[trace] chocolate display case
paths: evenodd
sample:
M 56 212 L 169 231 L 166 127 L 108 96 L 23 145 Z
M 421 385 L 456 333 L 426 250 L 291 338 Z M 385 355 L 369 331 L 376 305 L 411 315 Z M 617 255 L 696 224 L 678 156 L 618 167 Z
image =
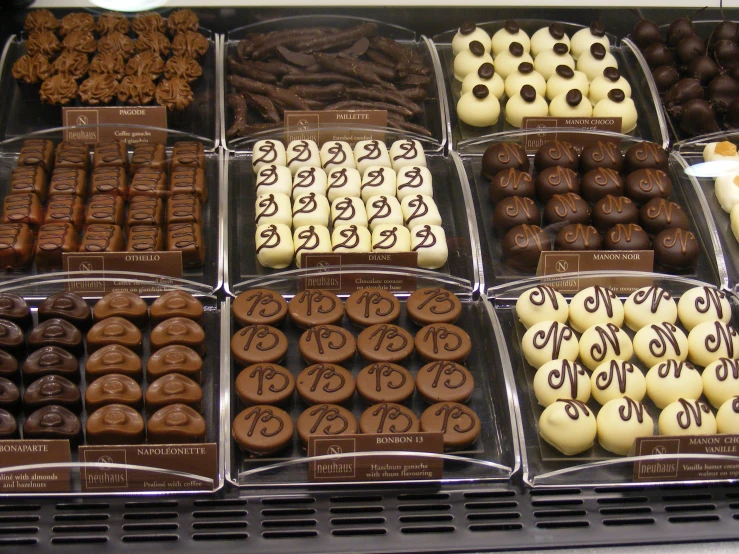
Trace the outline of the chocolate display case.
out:
M 6 466 L 2 468 L 2 475 L 11 476 L 20 472 L 58 472 L 60 481 L 66 471 L 71 483 L 66 493 L 62 487 L 55 492 L 30 491 L 14 494 L 3 492 L 3 496 L 64 496 L 71 492 L 78 496 L 131 494 L 133 490 L 142 495 L 177 493 L 199 493 L 217 491 L 224 486 L 222 469 L 223 449 L 220 443 L 222 424 L 219 407 L 222 347 L 221 343 L 222 311 L 218 299 L 206 290 L 188 287 L 185 281 L 166 290 L 185 292 L 194 296 L 203 306 L 202 321 L 205 334 L 200 386 L 202 390 L 202 416 L 205 422 L 205 436 L 203 442 L 186 445 L 192 447 L 204 444 L 214 452 L 205 459 L 190 466 L 195 473 L 173 468 L 165 459 L 158 463 L 156 455 L 149 457 L 150 465 L 128 460 L 134 457 L 134 452 L 126 452 L 124 446 L 100 445 L 83 457 L 81 447 L 95 444 L 87 436 L 86 423 L 90 414 L 86 393 L 91 384 L 102 378 L 92 379 L 85 365 L 90 356 L 86 335 L 89 324 L 81 327 L 83 339 L 81 354 L 75 356 L 76 371 L 65 374 L 78 388 L 81 398 L 77 413 L 82 429 L 82 439 L 71 444 L 71 462 L 52 461 L 28 462 L 28 466 Z M 25 329 L 26 333 L 39 321 L 38 308 L 51 293 L 75 290 L 91 308 L 102 297 L 100 293 L 88 293 L 85 289 L 97 290 L 105 282 L 114 290 L 134 290 L 139 287 L 146 291 L 151 282 L 137 280 L 126 273 L 71 273 L 63 277 L 45 276 L 8 282 L 0 288 L 0 293 L 18 295 L 31 306 L 32 325 Z M 142 328 L 141 362 L 145 369 L 152 353 L 150 334 L 156 325 L 146 315 L 148 320 Z M 19 369 L 14 378 L 25 402 L 32 379 Z M 144 369 L 137 378 L 135 372 L 130 374 L 145 393 L 151 386 Z M 149 307 L 158 298 L 163 289 L 159 287 L 157 292 L 140 294 Z M 19 432 L 29 415 L 22 411 L 15 414 Z M 69 449 L 70 441 L 55 440 L 58 449 Z M 51 383 L 43 394 L 52 395 L 56 384 Z M 55 375 L 61 372 L 50 365 L 45 371 Z M 141 414 L 146 422 L 152 414 L 142 409 Z M 123 368 L 127 360 L 110 360 Z M 141 441 L 141 448 L 153 445 L 151 441 Z M 117 382 L 108 391 L 118 394 Z M 165 449 L 178 445 L 164 445 L 153 449 Z M 149 480 L 149 486 L 142 485 L 138 479 Z M 19 365 L 27 358 L 22 354 L 18 359 Z M 60 309 L 69 309 L 66 304 L 60 303 Z M 5 444 L 24 445 L 22 441 Z M 166 484 L 179 479 L 179 484 Z M 23 429 L 21 438 L 27 438 Z
M 707 464 L 729 462 L 735 458 L 724 454 L 704 454 L 685 452 L 681 454 L 661 453 L 639 456 L 620 456 L 606 450 L 596 441 L 592 447 L 579 454 L 567 456 L 558 451 L 540 437 L 539 421 L 544 408 L 538 404 L 534 391 L 534 376 L 537 370 L 527 362 L 522 351 L 521 340 L 526 330 L 516 315 L 516 302 L 519 296 L 531 288 L 547 282 L 539 279 L 530 279 L 509 285 L 498 286 L 491 291 L 496 298 L 492 299 L 495 317 L 501 328 L 509 358 L 510 370 L 518 396 L 516 405 L 523 466 L 523 479 L 526 484 L 537 488 L 560 487 L 640 487 L 658 484 L 658 480 L 643 479 L 636 481 L 634 476 L 635 464 L 640 461 L 645 464 L 683 459 Z M 679 277 L 644 273 L 639 275 L 639 287 L 657 286 L 663 288 L 677 301 L 690 288 L 707 286 L 704 282 Z M 632 279 L 628 272 L 564 274 L 563 279 L 577 279 L 580 290 L 597 285 L 610 286 L 613 282 Z M 661 411 L 648 395 L 642 401 L 646 412 L 653 418 L 655 435 L 657 435 L 657 421 Z M 678 484 L 734 483 L 735 478 L 701 478 L 693 476 L 693 481 L 686 478 Z M 733 294 L 727 293 L 733 314 L 731 321 L 735 326 L 739 315 L 739 302 Z M 591 396 L 585 405 L 596 414 L 601 407 Z M 637 371 L 645 365 L 634 356 L 632 360 Z M 624 330 L 633 338 L 633 331 L 624 326 Z M 629 295 L 618 295 L 623 301 Z M 569 302 L 572 295 L 564 295 Z M 711 404 L 701 396 L 706 405 Z M 709 408 L 715 414 L 716 408 Z
M 491 305 L 486 301 L 461 298 L 463 311 L 456 324 L 470 335 L 474 349 L 464 364 L 475 380 L 475 386 L 467 405 L 478 414 L 481 425 L 480 435 L 476 442 L 460 451 L 441 454 L 419 454 L 418 460 L 441 458 L 444 466 L 442 478 L 421 480 L 427 484 L 476 483 L 507 480 L 518 471 L 519 446 L 515 440 L 516 428 L 513 404 L 514 392 L 509 385 L 508 367 L 497 354 L 498 345 L 502 345 L 501 330 L 492 316 Z M 234 381 L 244 367 L 236 363 L 229 349 L 224 367 L 228 385 L 223 389 L 229 424 L 223 435 L 226 451 L 226 472 L 228 481 L 239 487 L 267 487 L 319 486 L 308 481 L 308 467 L 311 461 L 322 461 L 328 456 L 309 458 L 296 433 L 285 448 L 276 454 L 259 457 L 253 457 L 241 451 L 231 435 L 231 421 L 246 407 L 235 391 Z M 298 339 L 304 332 L 289 318 L 281 328 L 289 342 L 288 353 L 280 364 L 296 377 L 307 365 L 297 348 Z M 295 391 L 283 407 L 294 421 L 308 406 Z M 410 321 L 405 308 L 406 295 L 400 296 L 401 313 L 397 324 L 414 335 L 421 327 Z M 371 406 L 356 393 L 344 405 L 358 420 L 364 410 Z M 418 416 L 430 405 L 415 391 L 405 405 Z M 341 364 L 355 376 L 364 367 L 372 364 L 357 354 L 348 361 Z M 414 376 L 425 363 L 414 353 L 406 362 L 398 362 Z M 242 327 L 232 318 L 230 328 L 224 330 L 224 345 Z M 373 452 L 360 453 L 344 454 L 344 458 L 356 458 L 357 465 L 372 458 Z M 344 317 L 339 324 L 356 336 L 361 329 Z M 232 305 L 231 299 L 226 299 L 225 310 Z M 405 482 L 400 478 L 396 484 Z M 389 484 L 385 481 L 376 484 Z M 361 485 L 357 482 L 348 485 Z
M 485 143 L 493 137 L 516 136 L 518 130 L 505 121 L 505 94 L 501 102 L 501 110 L 498 122 L 493 127 L 473 127 L 459 120 L 456 107 L 461 95 L 461 82 L 454 78 L 452 40 L 458 30 L 456 28 L 432 37 L 438 53 L 442 69 L 442 79 L 439 85 L 446 90 L 448 131 L 454 149 L 462 153 L 471 153 L 483 150 Z M 622 76 L 628 81 L 632 89 L 632 95 L 637 111 L 637 127 L 625 137 L 655 142 L 666 147 L 669 142 L 666 126 L 662 113 L 653 109 L 653 85 L 647 78 L 637 59 L 637 55 L 627 45 L 612 34 L 606 34 L 611 44 L 610 52 L 615 58 Z M 530 36 L 541 28 L 545 28 L 555 22 L 549 20 L 514 18 L 520 29 Z M 505 26 L 505 21 L 494 21 L 476 24 L 491 36 Z M 566 34 L 571 37 L 575 32 L 588 27 L 578 24 L 561 22 L 562 26 Z
M 669 158 L 669 174 L 673 185 L 672 200 L 682 207 L 688 217 L 691 229 L 697 238 L 701 248 L 695 272 L 686 276 L 712 283 L 721 287 L 726 286 L 727 280 L 723 252 L 711 219 L 709 210 L 703 195 L 699 193 L 686 177 L 680 158 L 673 154 Z M 483 177 L 481 172 L 482 160 L 481 155 L 464 155 L 462 159 L 465 172 L 474 201 L 480 238 L 482 265 L 484 272 L 484 285 L 490 292 L 490 287 L 534 276 L 536 271 L 526 272 L 511 268 L 502 261 L 502 238 L 493 228 L 493 205 L 488 194 L 489 180 Z M 623 152 L 640 141 L 615 134 L 601 133 L 600 140 L 610 140 L 618 144 Z M 486 145 L 509 141 L 516 142 L 522 141 L 526 136 L 526 132 L 519 132 L 486 141 Z M 546 135 L 541 137 L 541 144 L 548 140 L 553 140 L 554 136 Z M 532 171 L 534 166 L 534 153 L 528 153 Z M 544 204 L 540 203 L 543 212 Z
M 472 294 L 479 286 L 479 266 L 477 237 L 472 200 L 463 181 L 460 158 L 454 153 L 447 157 L 435 151 L 436 143 L 425 138 L 421 143 L 425 150 L 427 165 L 432 177 L 434 199 L 440 212 L 449 252 L 446 264 L 438 270 L 388 266 L 353 266 L 355 272 L 381 275 L 389 272 L 397 275 L 403 291 L 408 291 L 434 283 L 441 279 L 445 287 L 459 294 Z M 246 151 L 226 153 L 224 182 L 228 188 L 227 219 L 222 219 L 228 243 L 224 267 L 227 292 L 234 294 L 246 289 L 261 286 L 278 289 L 285 294 L 295 294 L 303 278 L 320 276 L 322 268 L 296 268 L 294 261 L 287 269 L 277 270 L 263 267 L 252 253 L 256 251 L 255 232 L 256 176 L 252 167 L 252 151 L 255 139 L 249 139 Z M 387 130 L 385 143 L 389 146 L 394 141 L 406 137 Z
M 14 63 L 26 53 L 27 34 L 20 30 L 5 41 L 0 61 L 0 100 L 7 108 L 0 115 L 0 138 L 8 139 L 63 126 L 62 106 L 43 104 L 39 97 L 39 85 L 28 85 L 15 79 L 11 73 Z M 200 27 L 197 31 L 207 39 L 208 50 L 200 59 L 203 74 L 190 84 L 193 96 L 192 103 L 184 109 L 169 111 L 163 108 L 166 113 L 165 128 L 196 137 L 211 151 L 217 146 L 220 137 L 219 94 L 221 83 L 217 69 L 220 52 L 219 36 L 210 30 Z M 110 102 L 101 104 L 97 107 L 108 106 L 131 110 L 134 114 L 128 116 L 132 125 L 146 126 L 149 115 L 142 123 L 135 120 L 143 115 L 134 112 L 134 108 L 142 107 L 122 102 L 114 96 Z M 88 106 L 75 97 L 67 106 L 72 108 Z M 99 117 L 102 124 L 102 116 L 93 111 L 87 114 L 87 118 Z M 153 107 L 157 102 L 151 102 L 144 107 Z
M 202 232 L 203 245 L 205 249 L 205 260 L 203 264 L 195 267 L 183 267 L 182 277 L 194 289 L 204 284 L 210 294 L 220 288 L 222 281 L 222 242 L 220 214 L 225 208 L 220 201 L 221 177 L 223 152 L 219 150 L 211 151 L 206 150 L 204 146 L 204 186 L 207 191 L 207 199 L 201 208 Z M 6 140 L 0 143 L 0 195 L 4 198 L 9 194 L 12 174 L 17 165 L 23 143 L 28 139 L 37 139 L 50 140 L 55 146 L 61 142 L 69 128 L 54 128 L 30 135 L 26 135 Z M 16 269 L 3 268 L 0 278 L 0 282 L 27 276 L 43 275 L 50 272 L 45 268 L 39 268 L 32 257 L 31 262 Z M 81 199 L 83 207 L 79 217 L 83 217 L 85 207 L 89 207 L 90 202 L 94 195 L 90 197 L 91 186 L 92 163 L 89 172 L 84 172 L 84 177 L 80 184 L 82 194 Z M 168 135 L 171 145 L 165 147 L 166 160 L 171 160 L 174 142 L 194 140 L 192 136 L 171 131 Z M 111 130 L 116 131 L 121 127 L 87 126 L 78 129 L 101 133 Z M 126 214 L 131 200 L 123 203 L 123 221 L 126 222 Z M 140 131 L 156 133 L 156 129 L 141 127 Z M 129 145 L 125 154 L 130 157 L 134 146 Z M 90 146 L 90 161 L 92 161 L 94 147 Z M 162 201 L 164 205 L 170 192 L 166 192 Z M 170 172 L 167 166 L 165 181 L 169 181 L 168 176 Z M 142 271 L 132 266 L 131 271 Z M 44 181 L 52 179 L 50 173 Z
M 223 73 L 226 78 L 224 88 L 222 134 L 221 143 L 231 150 L 243 150 L 249 141 L 281 136 L 284 126 L 280 112 L 274 119 L 267 119 L 257 114 L 253 106 L 247 110 L 246 129 L 239 133 L 231 132 L 236 114 L 227 100 L 229 94 L 239 89 L 227 77 L 234 74 L 237 78 L 250 75 L 251 92 L 259 91 L 259 98 L 266 98 L 271 105 L 277 87 L 272 85 L 277 81 L 262 72 L 268 70 L 262 61 L 243 57 L 238 47 L 242 39 L 254 37 L 261 38 L 268 33 L 279 33 L 294 29 L 299 33 L 307 29 L 330 29 L 326 36 L 371 26 L 373 31 L 383 41 L 383 48 L 392 53 L 393 47 L 389 42 L 393 41 L 409 49 L 415 57 L 410 64 L 426 67 L 421 72 L 402 77 L 392 68 L 387 56 L 377 51 L 378 57 L 364 60 L 368 45 L 357 43 L 363 34 L 338 46 L 358 48 L 357 52 L 346 51 L 341 59 L 347 63 L 356 59 L 363 65 L 352 70 L 346 69 L 337 78 L 336 69 L 319 71 L 318 75 L 341 79 L 328 85 L 339 89 L 327 97 L 316 97 L 312 108 L 294 98 L 288 98 L 284 109 L 317 109 L 380 109 L 383 102 L 390 103 L 389 127 L 395 127 L 408 137 L 430 142 L 429 150 L 440 152 L 444 149 L 447 141 L 443 92 L 438 83 L 439 65 L 435 50 L 429 40 L 409 29 L 383 22 L 355 17 L 331 15 L 289 17 L 263 21 L 228 31 L 223 37 L 222 59 Z M 326 85 L 326 81 L 294 80 L 287 84 L 283 76 L 285 71 L 305 77 L 319 70 L 306 65 L 316 61 L 304 60 L 299 56 L 310 57 L 299 52 L 293 53 L 289 50 L 280 50 L 279 56 L 267 55 L 276 63 L 286 67 L 275 74 L 283 81 L 282 88 L 310 95 L 315 84 Z M 353 75 L 363 74 L 363 68 L 396 83 L 399 89 L 414 89 L 424 93 L 420 96 L 413 96 L 410 101 L 383 99 L 378 95 L 366 96 L 369 92 L 346 90 L 352 87 L 365 87 Z M 398 96 L 395 85 L 382 84 L 388 94 Z M 413 110 L 392 122 L 392 116 L 407 112 L 408 108 Z M 416 113 L 415 101 L 422 109 L 422 113 Z M 404 117 L 411 125 L 403 128 Z M 262 110 L 266 109 L 264 100 L 260 100 Z M 290 46 L 283 38 L 279 44 Z M 370 106 L 370 102 L 380 102 L 375 106 Z M 344 100 L 356 102 L 353 106 Z M 283 61 L 293 64 L 289 68 Z M 381 60 L 384 65 L 371 60 Z

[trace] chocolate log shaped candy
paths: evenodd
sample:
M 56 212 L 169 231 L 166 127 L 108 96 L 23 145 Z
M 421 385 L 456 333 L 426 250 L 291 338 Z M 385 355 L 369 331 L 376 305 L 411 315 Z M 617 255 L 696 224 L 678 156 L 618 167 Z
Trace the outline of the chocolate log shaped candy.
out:
M 147 225 L 139 225 L 130 228 L 128 231 L 127 251 L 132 252 L 160 251 L 164 250 L 164 234 L 161 228 Z
M 198 267 L 203 265 L 205 261 L 205 246 L 203 242 L 202 234 L 200 225 L 196 223 L 175 223 L 169 225 L 167 229 L 166 244 L 167 251 L 178 251 L 182 252 L 183 267 Z
M 33 229 L 37 229 L 43 222 L 44 209 L 37 195 L 32 193 L 25 193 L 23 194 L 12 194 L 5 197 L 3 201 L 2 219 L 2 223 L 21 223 L 26 224 Z
M 202 167 L 194 167 L 183 165 L 179 165 L 174 167 L 171 173 L 170 184 L 169 190 L 172 195 L 184 193 L 185 194 L 193 194 L 203 203 L 207 203 L 208 193 L 207 185 L 205 181 L 204 171 Z
M 44 321 L 54 318 L 64 319 L 80 329 L 84 329 L 88 328 L 92 320 L 91 312 L 89 306 L 79 295 L 69 292 L 59 292 L 48 297 L 39 304 L 37 309 L 39 321 Z
M 134 175 L 131 182 L 129 193 L 131 197 L 139 195 L 165 197 L 167 193 L 165 173 L 161 170 L 150 167 L 141 167 Z
M 125 168 L 118 166 L 101 166 L 93 169 L 91 177 L 90 192 L 91 195 L 104 194 L 117 196 L 121 196 L 125 200 L 129 193 L 128 180 Z
M 189 319 L 182 317 L 172 317 L 161 322 L 151 331 L 150 340 L 152 353 L 164 347 L 177 344 L 187 346 L 193 349 L 201 356 L 205 354 L 205 334 L 203 329 L 195 322 Z
M 52 141 L 44 139 L 28 139 L 23 141 L 17 163 L 18 166 L 38 166 L 45 171 L 47 175 L 50 174 L 53 168 L 54 156 L 54 149 Z
M 36 194 L 41 202 L 45 202 L 47 195 L 47 183 L 46 174 L 40 166 L 18 166 L 12 170 L 9 186 L 9 194 L 20 194 L 31 193 Z
M 33 254 L 33 235 L 28 225 L 21 223 L 10 223 L 6 224 L 0 224 L 0 267 L 9 270 L 13 270 L 20 269 L 27 266 L 31 262 Z
M 80 230 L 83 224 L 85 216 L 85 212 L 84 203 L 82 197 L 64 194 L 62 195 L 52 195 L 48 201 L 44 223 L 46 224 L 55 223 L 68 223 L 72 225 L 76 231 Z
M 166 217 L 167 224 L 180 223 L 195 223 L 202 224 L 202 212 L 200 200 L 197 196 L 190 194 L 175 194 L 167 200 Z
M 85 216 L 85 223 L 88 225 L 98 224 L 117 225 L 123 225 L 124 219 L 124 207 L 125 203 L 122 196 L 102 194 L 91 197 Z
M 80 247 L 80 252 L 118 252 L 123 250 L 125 238 L 122 229 L 117 225 L 94 224 L 88 226 L 83 237 Z
M 93 149 L 93 168 L 106 167 L 120 167 L 128 171 L 128 157 L 125 143 L 118 141 L 109 141 L 107 142 L 100 142 L 95 145 Z
M 146 196 L 136 196 L 131 199 L 126 224 L 128 228 L 139 225 L 160 226 L 163 221 L 164 204 L 161 198 Z
M 48 192 L 49 196 L 62 195 L 73 195 L 84 198 L 86 194 L 86 174 L 83 169 L 75 168 L 57 168 L 51 175 Z

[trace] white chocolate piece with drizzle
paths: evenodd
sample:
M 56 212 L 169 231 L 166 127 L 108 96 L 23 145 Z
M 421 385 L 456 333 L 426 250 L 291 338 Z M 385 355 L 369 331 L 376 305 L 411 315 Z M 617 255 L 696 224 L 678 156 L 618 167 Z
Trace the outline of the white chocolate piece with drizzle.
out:
M 331 205 L 331 223 L 334 228 L 339 226 L 354 225 L 367 228 L 368 224 L 368 219 L 365 205 L 360 198 L 354 197 L 341 197 L 334 200 Z
M 393 224 L 381 224 L 374 227 L 372 234 L 372 252 L 382 253 L 403 252 L 410 252 L 410 234 L 408 230 L 401 225 Z
M 292 187 L 293 177 L 288 167 L 271 164 L 269 165 L 263 165 L 257 172 L 255 183 L 256 192 L 257 196 L 272 193 L 279 193 L 292 196 Z
M 411 232 L 417 225 L 431 225 L 440 226 L 442 222 L 438 208 L 432 197 L 419 194 L 407 196 L 401 201 L 401 208 L 405 225 Z
M 294 140 L 289 143 L 286 152 L 286 163 L 294 176 L 300 168 L 308 167 L 321 167 L 321 162 L 320 153 L 317 144 L 312 140 Z
M 252 168 L 256 174 L 263 166 L 268 165 L 286 166 L 286 151 L 282 142 L 274 140 L 259 140 L 254 145 L 252 156 Z
M 338 253 L 367 253 L 371 252 L 372 238 L 370 231 L 365 226 L 351 225 L 341 225 L 334 228 L 332 235 L 332 251 Z
M 344 167 L 342 168 L 335 168 L 329 171 L 327 175 L 327 197 L 329 202 L 333 202 L 336 198 L 345 197 L 361 197 L 361 175 L 357 169 Z
M 292 195 L 293 199 L 312 193 L 323 196 L 326 196 L 328 184 L 327 177 L 325 171 L 319 167 L 305 167 L 298 170 L 295 174 L 293 180 Z
M 354 148 L 354 156 L 357 169 L 362 176 L 369 166 L 375 166 L 392 167 L 389 153 L 384 142 L 376 140 L 367 140 L 357 142 Z
M 698 399 L 703 391 L 703 383 L 700 374 L 690 362 L 674 360 L 665 360 L 650 368 L 646 375 L 647 395 L 660 410 L 680 398 L 691 399 Z
M 270 193 L 258 197 L 255 203 L 255 225 L 258 227 L 265 224 L 277 223 L 292 227 L 292 210 L 290 198 L 286 194 L 278 193 Z
M 337 167 L 356 168 L 356 163 L 354 157 L 353 151 L 348 142 L 342 141 L 327 141 L 321 148 L 320 152 L 321 166 L 327 172 L 332 169 Z
M 325 253 L 330 253 L 332 248 L 331 243 L 331 237 L 327 227 L 318 225 L 309 225 L 296 228 L 293 235 L 293 243 L 295 250 L 295 261 L 298 268 L 302 267 L 302 258 L 304 254 Z
M 312 225 L 328 226 L 330 210 L 328 200 L 323 196 L 312 192 L 306 195 L 302 195 L 296 198 L 293 203 L 293 210 L 292 214 L 293 220 L 293 225 L 295 228 Z
M 420 226 L 415 226 L 411 232 L 411 251 L 418 253 L 417 265 L 421 268 L 426 269 L 438 269 L 442 267 L 446 264 L 448 257 L 448 247 L 445 232 L 441 226 L 435 225 L 424 225 Z
M 365 204 L 368 220 L 368 227 L 372 232 L 377 226 L 385 224 L 398 225 L 403 225 L 403 216 L 400 204 L 395 196 L 380 195 L 369 198 Z
M 660 414 L 658 422 L 659 434 L 671 436 L 680 435 L 711 435 L 716 434 L 717 430 L 716 418 L 705 403 L 700 400 L 687 400 L 681 398 L 665 407 Z
M 407 196 L 421 194 L 433 197 L 433 180 L 432 175 L 428 168 L 423 166 L 406 166 L 401 168 L 397 173 L 396 179 L 397 189 L 397 197 L 400 202 Z
M 366 202 L 370 197 L 379 195 L 396 196 L 397 190 L 397 182 L 396 172 L 392 169 L 388 167 L 378 166 L 370 166 L 365 171 L 363 175 L 360 189 L 362 200 Z
M 256 254 L 259 262 L 262 266 L 274 269 L 283 269 L 289 266 L 292 262 L 294 255 L 293 241 L 290 227 L 282 224 L 266 224 L 257 227 L 255 235 Z
M 393 169 L 397 172 L 403 167 L 408 166 L 427 166 L 425 154 L 422 145 L 418 140 L 412 139 L 396 140 L 391 146 L 389 153 Z

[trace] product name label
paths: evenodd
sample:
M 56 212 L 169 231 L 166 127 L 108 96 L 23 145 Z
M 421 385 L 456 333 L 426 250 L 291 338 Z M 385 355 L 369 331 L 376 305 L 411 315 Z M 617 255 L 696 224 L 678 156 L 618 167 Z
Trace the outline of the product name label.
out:
M 62 138 L 66 141 L 75 141 L 93 144 L 100 142 L 116 140 L 130 144 L 159 142 L 166 143 L 167 131 L 167 112 L 164 106 L 134 106 L 132 107 L 62 107 L 64 129 Z M 130 126 L 148 126 L 156 129 L 135 128 Z
M 31 466 L 37 464 L 70 463 L 71 459 L 69 440 L 11 440 L 9 441 L 0 441 L 0 468 L 11 468 L 21 466 Z M 27 468 L 21 470 L 0 472 L 0 493 L 17 493 L 22 492 L 35 493 L 66 492 L 71 490 L 70 469 L 66 468 L 39 469 Z
M 365 253 L 303 254 L 302 261 L 302 268 L 316 268 L 320 270 L 308 276 L 301 277 L 300 290 L 318 288 L 339 292 L 349 293 L 369 287 L 379 288 L 395 292 L 409 292 L 417 289 L 417 280 L 415 276 L 405 274 L 361 273 L 351 271 L 351 266 L 356 265 L 392 266 L 403 268 L 417 268 L 418 252 L 393 252 L 391 253 Z
M 319 146 L 328 141 L 345 141 L 351 144 L 364 140 L 376 140 L 384 142 L 386 137 L 387 115 L 387 110 L 339 110 L 335 111 L 285 111 L 284 119 L 286 143 L 296 140 L 314 140 Z
M 523 139 L 523 146 L 528 153 L 535 153 L 546 141 L 557 140 L 570 142 L 578 152 L 586 145 L 600 139 L 597 132 L 606 131 L 621 133 L 622 117 L 604 118 L 536 117 L 524 117 L 522 123 L 522 129 L 537 131 L 526 135 Z M 591 133 L 568 133 L 567 129 L 581 129 L 595 132 Z M 619 140 L 609 137 L 608 140 L 618 145 Z

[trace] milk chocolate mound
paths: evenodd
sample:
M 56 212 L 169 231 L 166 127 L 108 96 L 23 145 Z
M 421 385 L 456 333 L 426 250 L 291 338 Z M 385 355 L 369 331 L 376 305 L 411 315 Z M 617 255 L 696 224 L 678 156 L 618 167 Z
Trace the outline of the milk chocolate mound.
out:
M 117 345 L 125 347 L 139 354 L 141 353 L 142 343 L 142 337 L 141 333 L 134 324 L 120 317 L 114 316 L 102 320 L 94 324 L 87 334 L 87 346 L 88 352 L 94 352 L 106 346 L 113 345 Z
M 44 321 L 53 318 L 60 318 L 68 321 L 81 330 L 89 327 L 92 319 L 90 309 L 87 303 L 81 297 L 74 293 L 65 292 L 61 292 L 52 295 L 40 303 L 38 307 L 38 313 L 39 321 Z
M 198 323 L 202 322 L 204 310 L 202 303 L 197 299 L 185 291 L 177 290 L 173 290 L 164 293 L 151 304 L 151 317 L 153 322 L 158 323 L 166 319 L 177 317 L 189 319 Z
M 173 404 L 185 404 L 198 412 L 202 412 L 202 408 L 203 392 L 200 386 L 189 378 L 177 373 L 171 373 L 161 377 L 148 385 L 145 397 L 147 413 L 151 414 L 164 407 Z
M 82 404 L 81 399 L 81 395 L 78 387 L 65 378 L 57 375 L 48 375 L 38 379 L 30 384 L 26 389 L 23 396 L 24 409 L 29 413 L 45 406 L 54 405 L 63 406 L 74 413 L 78 413 L 81 409 Z
M 143 105 L 151 103 L 156 93 L 156 88 L 150 76 L 146 75 L 128 75 L 122 79 L 119 86 L 118 93 L 118 99 L 122 102 L 137 105 Z
M 124 15 L 115 13 L 107 13 L 99 16 L 96 23 L 96 30 L 100 35 L 104 35 L 115 32 L 126 34 L 129 32 L 130 24 L 128 20 Z
M 175 35 L 172 41 L 172 53 L 176 56 L 182 56 L 196 59 L 204 55 L 207 51 L 209 47 L 208 40 L 202 35 L 195 31 L 185 31 Z
M 59 22 L 52 12 L 46 9 L 36 9 L 29 12 L 26 17 L 24 23 L 24 30 L 29 33 L 36 31 L 56 31 L 59 26 Z
M 23 55 L 13 64 L 12 73 L 13 77 L 25 83 L 31 84 L 41 82 L 51 76 L 52 72 L 52 67 L 45 56 L 39 54 L 33 55 Z
M 43 102 L 55 105 L 66 105 L 76 97 L 78 89 L 76 81 L 70 76 L 66 74 L 57 74 L 48 78 L 42 83 L 40 91 L 40 97 Z
M 54 33 L 50 31 L 36 31 L 31 33 L 25 43 L 27 54 L 32 56 L 39 54 L 49 59 L 54 58 L 61 49 L 61 45 L 58 39 Z
M 113 52 L 106 52 L 95 55 L 89 65 L 89 73 L 91 76 L 95 75 L 108 74 L 112 76 L 116 81 L 120 81 L 124 75 L 124 59 L 120 54 Z
M 162 16 L 155 12 L 144 12 L 136 15 L 132 21 L 132 28 L 138 35 L 154 31 L 164 33 L 167 28 L 167 22 Z
M 180 78 L 190 83 L 199 78 L 202 74 L 202 68 L 195 60 L 190 57 L 183 55 L 176 55 L 169 58 L 163 68 L 163 72 L 166 79 Z
M 86 425 L 86 435 L 88 444 L 139 444 L 144 442 L 145 436 L 144 422 L 140 413 L 129 406 L 121 404 L 109 404 L 98 409 L 88 417 Z
M 415 335 L 415 348 L 420 357 L 426 361 L 433 361 L 437 360 L 461 363 L 465 361 L 472 349 L 471 337 L 462 329 L 452 324 L 441 323 L 428 325 L 420 329 Z
M 75 355 L 81 355 L 84 351 L 84 346 L 82 340 L 82 335 L 79 330 L 66 320 L 55 318 L 40 322 L 28 335 L 28 342 L 29 350 L 36 350 L 45 346 L 57 346 L 66 350 Z
M 206 434 L 206 423 L 202 416 L 190 407 L 182 404 L 172 404 L 159 410 L 150 417 L 146 427 L 149 442 L 166 444 L 171 443 L 195 443 L 204 441 Z
M 78 444 L 82 439 L 82 428 L 79 419 L 71 412 L 62 406 L 51 405 L 39 409 L 32 413 L 26 420 L 23 425 L 23 437 L 27 439 L 69 440 L 72 445 Z
M 146 304 L 138 294 L 126 291 L 117 291 L 106 294 L 93 306 L 93 318 L 98 321 L 115 316 L 121 317 L 130 321 L 135 325 L 140 328 L 144 327 L 148 320 L 148 308 Z
M 275 407 L 264 405 L 257 405 L 246 409 L 237 415 L 232 424 L 232 436 L 241 450 L 257 456 L 264 456 L 278 451 L 284 448 L 292 441 L 294 433 L 294 425 L 292 419 L 285 411 Z
M 184 9 L 174 11 L 167 17 L 167 28 L 169 33 L 174 36 L 178 33 L 184 33 L 188 31 L 194 32 L 198 30 L 199 24 L 198 18 L 192 10 Z
M 143 405 L 143 396 L 141 387 L 136 381 L 129 377 L 121 374 L 108 374 L 97 379 L 88 385 L 85 394 L 85 410 L 89 414 L 106 405 L 111 404 L 123 404 L 131 407 L 136 410 L 140 410 Z
M 163 60 L 156 52 L 146 51 L 140 53 L 129 59 L 125 66 L 125 74 L 131 76 L 142 76 L 150 78 L 152 81 L 158 79 L 164 70 L 165 64 Z
M 85 370 L 86 378 L 89 382 L 106 375 L 113 374 L 119 374 L 127 376 L 139 382 L 142 376 L 142 365 L 141 358 L 127 347 L 116 344 L 111 344 L 98 349 L 90 354 L 85 364 Z
M 77 384 L 80 380 L 79 363 L 76 357 L 65 350 L 57 346 L 47 346 L 39 349 L 29 355 L 23 363 L 22 369 L 23 379 L 23 383 L 30 383 L 41 377 L 48 375 L 60 375 Z
M 170 111 L 180 111 L 185 109 L 193 102 L 193 93 L 187 81 L 180 78 L 176 77 L 169 79 L 164 79 L 156 86 L 156 98 L 158 104 L 164 106 Z

